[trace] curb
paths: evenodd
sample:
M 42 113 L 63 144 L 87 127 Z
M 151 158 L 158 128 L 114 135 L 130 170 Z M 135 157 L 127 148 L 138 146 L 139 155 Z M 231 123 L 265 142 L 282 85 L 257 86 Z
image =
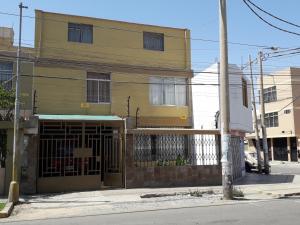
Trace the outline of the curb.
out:
M 4 218 L 9 217 L 12 212 L 14 205 L 12 202 L 7 202 L 5 206 L 0 212 L 0 218 Z

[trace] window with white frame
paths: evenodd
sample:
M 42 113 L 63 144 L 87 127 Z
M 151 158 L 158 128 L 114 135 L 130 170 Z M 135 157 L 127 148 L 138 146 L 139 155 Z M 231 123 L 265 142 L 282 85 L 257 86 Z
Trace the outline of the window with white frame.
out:
M 81 24 L 72 23 L 68 23 L 68 41 L 73 42 L 88 43 L 92 43 L 93 41 L 93 25 Z
M 110 103 L 110 83 L 111 79 L 110 78 L 110 74 L 102 73 L 87 72 L 87 102 L 94 103 Z
M 8 90 L 12 88 L 12 84 L 13 70 L 13 63 L 11 62 L 1 62 L 0 60 L 0 83 L 4 88 Z
M 279 123 L 278 125 L 278 112 L 274 112 L 270 113 L 266 113 L 264 119 L 265 117 L 265 126 L 268 127 L 278 127 Z
M 263 89 L 264 99 L 264 101 L 265 103 L 277 101 L 277 95 L 276 86 L 274 86 L 267 88 Z
M 150 103 L 154 105 L 172 105 L 183 106 L 187 105 L 187 82 L 186 78 L 164 77 L 150 77 Z

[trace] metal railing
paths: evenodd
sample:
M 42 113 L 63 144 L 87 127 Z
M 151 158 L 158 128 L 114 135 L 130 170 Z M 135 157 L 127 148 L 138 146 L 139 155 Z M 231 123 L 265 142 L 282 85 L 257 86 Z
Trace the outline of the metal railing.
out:
M 218 130 L 204 130 L 182 129 L 164 129 L 158 128 L 150 129 L 144 128 L 146 129 L 136 129 L 129 132 L 133 134 L 133 157 L 134 165 L 138 167 L 172 166 L 197 165 L 219 165 L 220 157 L 220 136 Z

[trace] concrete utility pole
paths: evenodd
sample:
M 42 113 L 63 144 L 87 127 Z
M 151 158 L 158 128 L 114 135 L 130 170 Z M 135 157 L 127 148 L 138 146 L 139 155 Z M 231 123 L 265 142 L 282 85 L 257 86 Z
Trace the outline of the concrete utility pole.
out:
M 261 112 L 261 125 L 263 142 L 264 160 L 264 168 L 265 174 L 269 174 L 269 158 L 268 151 L 267 136 L 265 124 L 265 108 L 264 101 L 263 82 L 263 69 L 262 62 L 263 54 L 260 50 L 259 55 L 260 74 L 260 94 Z
M 19 17 L 19 40 L 17 52 L 16 81 L 15 105 L 14 118 L 14 133 L 13 154 L 12 179 L 9 190 L 9 199 L 8 197 L 9 202 L 17 203 L 19 200 L 19 192 L 18 171 L 19 162 L 20 150 L 20 139 L 19 134 L 20 112 L 20 99 L 19 101 L 20 95 L 20 60 L 21 46 L 22 24 L 22 12 L 23 8 L 29 8 L 25 6 L 23 6 L 22 1 L 19 5 L 20 14 Z
M 261 153 L 260 143 L 259 132 L 257 120 L 256 103 L 254 87 L 253 77 L 252 70 L 252 64 L 251 57 L 249 54 L 249 64 L 251 80 L 252 94 L 252 100 L 254 115 L 254 124 L 256 136 L 256 148 L 257 156 L 258 170 L 260 174 L 262 172 L 261 167 L 261 158 L 260 151 Z
M 232 161 L 230 145 L 231 140 L 230 129 L 230 113 L 229 90 L 228 62 L 227 30 L 226 0 L 219 0 L 219 20 L 220 50 L 220 102 L 221 124 L 221 136 L 222 156 L 221 160 L 222 166 L 222 175 L 223 193 L 223 197 L 226 201 L 233 198 L 233 189 L 232 166 Z

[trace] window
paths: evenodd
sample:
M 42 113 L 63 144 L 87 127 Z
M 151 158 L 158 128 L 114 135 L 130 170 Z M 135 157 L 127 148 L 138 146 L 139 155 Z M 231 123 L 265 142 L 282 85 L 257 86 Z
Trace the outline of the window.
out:
M 170 105 L 185 106 L 187 103 L 187 96 L 186 79 L 184 78 L 179 78 L 169 77 L 171 78 L 163 77 L 150 77 L 150 100 L 151 104 L 156 105 Z
M 265 103 L 277 101 L 277 97 L 276 86 L 271 86 L 273 87 L 266 88 L 263 90 L 264 96 L 264 101 Z
M 248 107 L 248 94 L 247 85 L 247 81 L 244 79 L 242 79 L 242 91 L 243 105 L 246 107 Z
M 13 63 L 11 62 L 0 62 L 0 82 L 3 87 L 8 90 L 12 88 L 12 83 L 13 69 Z
M 87 102 L 94 103 L 110 103 L 110 74 L 98 73 L 94 73 L 88 72 L 87 75 Z
M 143 32 L 143 43 L 144 49 L 160 51 L 164 51 L 164 34 L 158 33 L 147 32 Z
M 265 116 L 265 126 L 268 127 L 278 127 L 278 112 L 273 112 L 271 113 L 266 113 Z
M 284 114 L 290 114 L 291 112 L 291 110 L 289 109 L 285 110 L 284 109 Z
M 92 43 L 93 41 L 93 26 L 91 25 L 81 24 L 69 23 L 68 26 L 68 41 L 73 42 L 88 43 Z

